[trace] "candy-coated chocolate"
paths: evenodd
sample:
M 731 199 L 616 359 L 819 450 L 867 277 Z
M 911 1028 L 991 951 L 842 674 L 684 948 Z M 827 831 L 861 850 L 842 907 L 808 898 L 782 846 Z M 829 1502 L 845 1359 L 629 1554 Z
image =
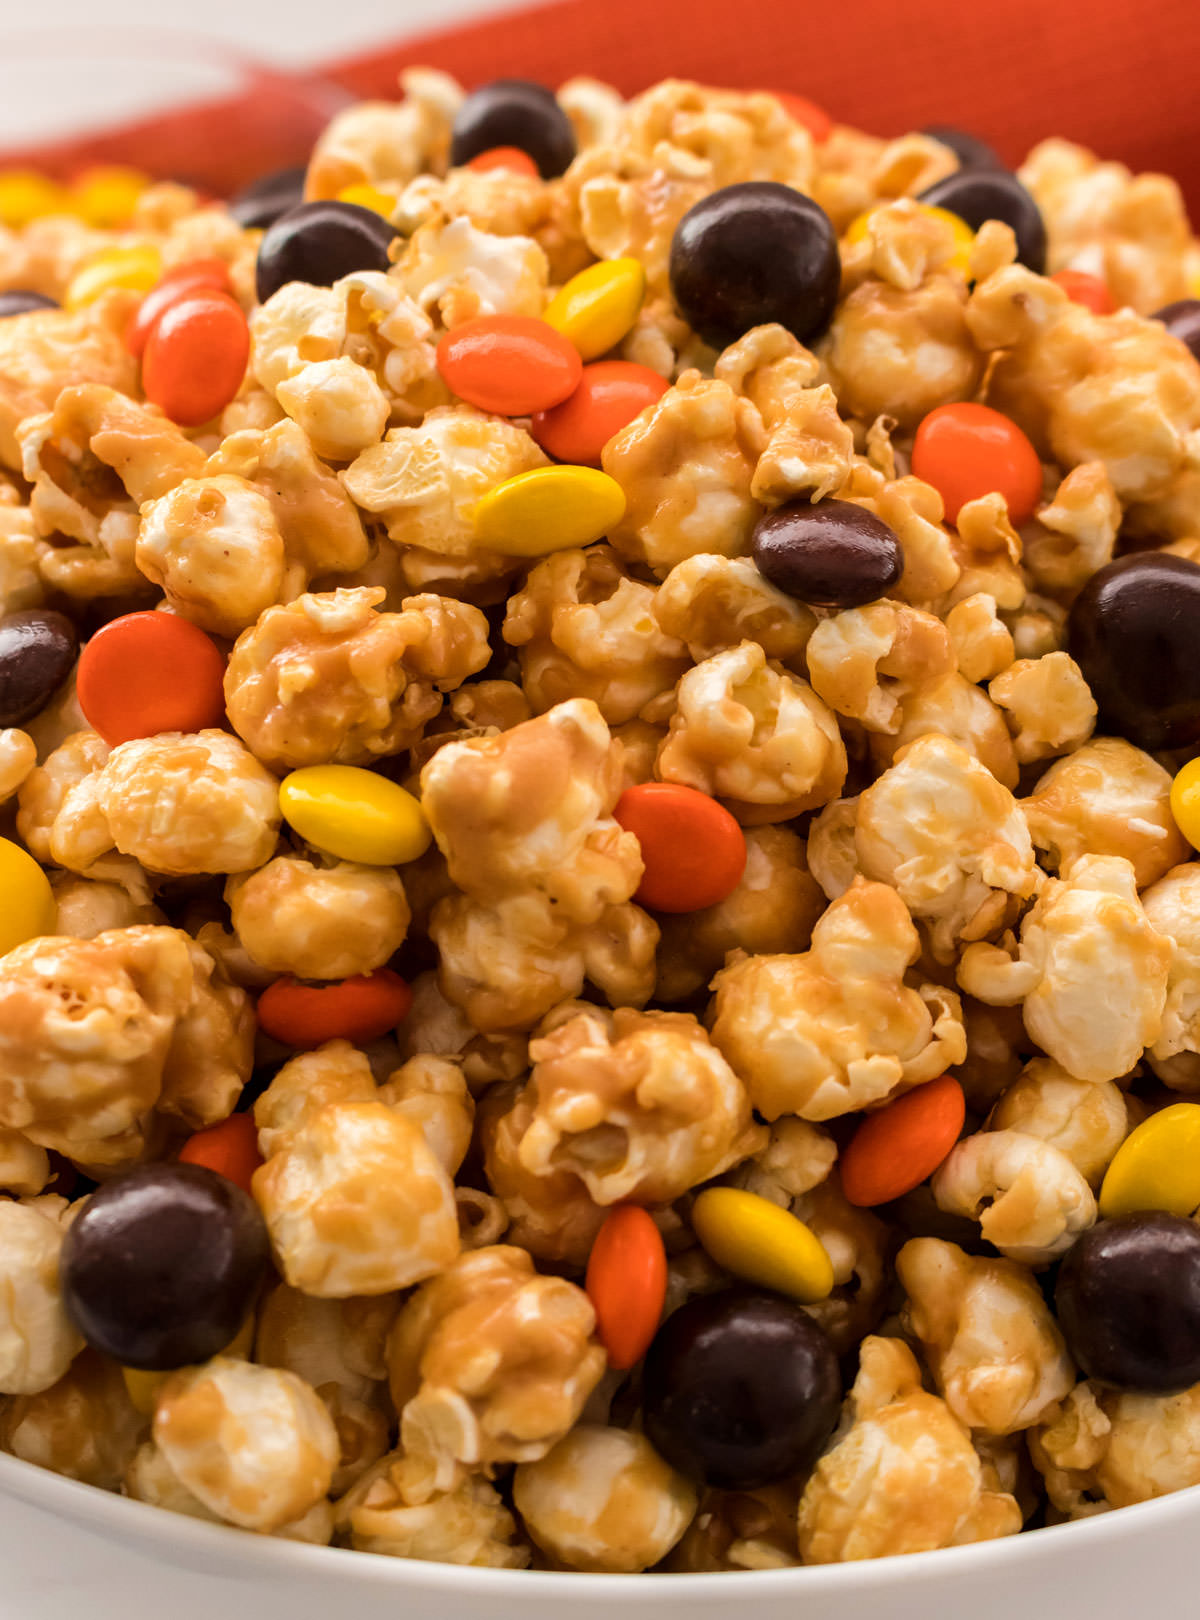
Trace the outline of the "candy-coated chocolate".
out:
M 160 278 L 162 267 L 161 256 L 157 247 L 145 245 L 134 247 L 115 247 L 103 249 L 76 271 L 68 285 L 63 300 L 64 307 L 72 311 L 85 307 L 110 290 L 119 288 L 147 293 Z
M 1117 308 L 1105 282 L 1099 277 L 1078 270 L 1063 269 L 1049 278 L 1064 291 L 1072 301 L 1078 303 L 1100 315 L 1110 314 Z
M 142 171 L 125 165 L 97 165 L 84 171 L 71 186 L 68 198 L 70 210 L 92 227 L 104 229 L 126 225 L 131 219 L 139 198 L 151 183 L 150 177 Z
M 0 618 L 0 728 L 18 726 L 40 713 L 69 675 L 78 653 L 78 637 L 73 623 L 64 614 L 48 609 L 24 609 Z
M 300 836 L 315 847 L 338 858 L 367 865 L 401 865 L 418 859 L 430 845 L 432 834 L 418 800 L 388 778 L 360 767 L 322 764 L 293 771 L 280 785 L 280 805 L 284 818 Z
M 958 158 L 962 169 L 992 169 L 1001 170 L 1005 167 L 996 153 L 986 142 L 971 133 L 948 125 L 935 124 L 924 126 L 922 132 L 950 148 Z
M 659 1326 L 669 1277 L 664 1243 L 652 1217 L 644 1209 L 633 1205 L 619 1205 L 608 1214 L 595 1240 L 588 1261 L 585 1286 L 596 1313 L 596 1330 L 612 1368 L 629 1369 L 644 1356 Z
M 288 975 L 274 981 L 260 996 L 257 1007 L 258 1026 L 270 1037 L 297 1049 L 312 1049 L 334 1039 L 346 1039 L 362 1046 L 391 1032 L 404 1020 L 412 1004 L 412 993 L 403 978 L 385 967 L 372 973 L 326 984 L 305 984 Z
M 0 957 L 27 940 L 53 934 L 57 915 L 55 900 L 48 878 L 38 862 L 20 845 L 5 838 L 0 838 Z
M 1170 332 L 1187 346 L 1195 357 L 1200 361 L 1200 298 L 1186 298 L 1172 303 L 1160 309 L 1151 317 L 1165 325 Z
M 759 518 L 752 538 L 752 553 L 762 575 L 780 590 L 815 607 L 840 608 L 859 606 L 883 597 L 898 583 L 904 571 L 904 556 L 898 537 L 886 523 L 855 503 L 831 499 L 813 505 L 807 498 L 790 501 Z
M 846 1201 L 858 1207 L 871 1207 L 890 1202 L 913 1190 L 934 1173 L 950 1152 L 962 1132 L 966 1111 L 965 1096 L 960 1082 L 947 1073 L 896 1098 L 863 1119 L 838 1161 Z
M 176 615 L 148 611 L 124 615 L 103 626 L 86 644 L 80 656 L 76 682 L 79 704 L 90 726 L 111 745 L 168 731 L 193 732 L 222 724 L 225 712 L 223 686 L 225 659 L 203 630 Z M 170 670 L 171 680 L 147 679 L 148 672 Z
M 300 166 L 286 168 L 264 176 L 237 193 L 228 206 L 230 213 L 243 227 L 265 229 L 303 201 L 306 167 Z
M 459 324 L 441 338 L 437 351 L 438 368 L 448 387 L 461 399 L 483 410 L 506 416 L 524 416 L 553 407 L 572 395 L 582 376 L 582 361 L 572 342 L 544 320 L 526 316 L 504 314 L 478 317 Z
M 479 153 L 468 161 L 465 166 L 477 172 L 508 171 L 534 179 L 539 178 L 538 165 L 528 153 L 516 146 L 497 146 Z
M 820 335 L 831 319 L 838 300 L 840 268 L 836 234 L 827 215 L 810 197 L 777 182 L 748 182 L 725 187 L 700 200 L 684 215 L 674 234 L 670 256 L 670 282 L 674 300 L 682 316 L 709 344 L 719 348 L 732 343 L 753 327 L 779 322 L 804 343 Z
M 799 1304 L 774 1294 L 739 1287 L 724 1292 L 693 1297 L 666 1320 L 647 1353 L 643 1373 L 643 1411 L 646 1435 L 663 1456 L 684 1474 L 723 1490 L 751 1490 L 804 1473 L 813 1464 L 837 1422 L 842 1392 L 837 1356 L 823 1330 Z
M 327 200 L 301 204 L 276 218 L 266 230 L 259 247 L 256 269 L 256 295 L 262 304 L 288 282 L 297 281 L 327 287 L 354 271 L 386 272 L 390 264 L 389 249 L 398 232 L 374 210 L 343 202 Z
M 169 305 L 151 328 L 144 352 L 142 373 L 145 396 L 178 425 L 193 428 L 211 420 L 231 402 L 241 388 L 250 354 L 249 326 L 239 306 L 227 294 L 200 287 Z
M 1106 1172 L 1099 1196 L 1100 1215 L 1110 1217 L 1156 1210 L 1178 1215 L 1192 1215 L 1200 1206 L 1200 1104 L 1182 1102 L 1164 1108 L 1141 1122 L 1119 1147 Z
M 253 1114 L 246 1112 L 233 1114 L 224 1120 L 192 1135 L 180 1150 L 178 1162 L 203 1166 L 225 1177 L 250 1194 L 253 1174 L 264 1162 L 258 1148 L 257 1130 Z
M 13 289 L 0 293 L 0 319 L 47 309 L 56 309 L 60 307 L 54 299 L 32 290 L 22 289 Z
M 740 882 L 746 864 L 746 845 L 743 830 L 730 812 L 708 795 L 683 784 L 648 782 L 631 786 L 622 793 L 612 814 L 619 824 L 638 838 L 645 869 L 635 899 L 649 909 L 674 913 L 697 911 L 719 903 L 730 895 Z
M 641 309 L 646 290 L 646 273 L 640 261 L 629 256 L 597 263 L 580 272 L 564 285 L 543 312 L 543 319 L 570 340 L 583 360 L 593 360 L 615 347 L 633 326 Z
M 621 360 L 600 360 L 584 366 L 578 386 L 561 404 L 533 415 L 530 432 L 541 448 L 558 461 L 599 468 L 604 446 L 667 391 L 668 381 L 645 366 Z
M 452 134 L 450 160 L 456 167 L 498 147 L 517 147 L 533 159 L 542 178 L 547 179 L 563 174 L 577 153 L 573 127 L 552 93 L 540 84 L 520 79 L 498 79 L 469 94 L 456 114 Z
M 1046 228 L 1040 211 L 1033 197 L 1015 176 L 1008 171 L 973 167 L 961 169 L 933 185 L 919 195 L 919 201 L 946 209 L 960 217 L 976 232 L 987 220 L 998 220 L 1009 225 L 1016 235 L 1018 260 L 1036 273 L 1044 274 L 1047 251 Z
M 140 1167 L 103 1184 L 92 1196 L 67 1233 L 61 1254 L 60 1271 L 65 1307 L 89 1345 L 125 1365 L 140 1370 L 163 1370 L 200 1362 L 225 1349 L 239 1329 L 259 1289 L 270 1256 L 267 1232 L 253 1199 L 226 1177 L 199 1165 L 158 1163 Z
M 712 1259 L 732 1275 L 808 1304 L 827 1298 L 834 1285 L 833 1266 L 823 1244 L 810 1228 L 784 1208 L 756 1194 L 732 1187 L 711 1187 L 700 1193 L 691 1210 L 691 1221 L 695 1233 Z
M 504 481 L 480 500 L 475 509 L 475 532 L 480 546 L 509 555 L 535 557 L 563 549 L 586 546 L 606 535 L 624 516 L 625 496 L 620 484 L 603 472 L 583 466 L 565 465 L 533 469 Z
M 220 291 L 232 295 L 232 286 L 228 265 L 219 259 L 211 258 L 187 262 L 165 273 L 145 297 L 125 332 L 126 347 L 138 358 L 142 356 L 151 331 L 168 308 L 200 288 Z
M 938 490 L 944 502 L 946 522 L 954 523 L 963 504 L 996 491 L 1004 496 L 1010 521 L 1016 526 L 1030 519 L 1042 495 L 1042 470 L 1036 448 L 1018 425 L 1003 414 L 979 403 L 966 402 L 943 404 L 927 414 L 918 427 L 912 449 L 912 473 Z
M 1067 622 L 1066 649 L 1080 668 L 1100 709 L 1099 734 L 1116 732 L 1147 751 L 1184 746 L 1200 739 L 1200 663 L 1195 652 L 1200 643 L 1200 566 L 1179 556 L 1150 552 L 1119 558 L 1094 574 L 1072 603 Z
M 1200 1226 L 1186 1217 L 1160 1212 L 1144 1212 L 1101 1221 L 1079 1237 L 1063 1259 L 1056 1284 L 1055 1307 L 1068 1348 L 1084 1376 L 1127 1389 L 1159 1394 L 1184 1389 L 1200 1381 Z

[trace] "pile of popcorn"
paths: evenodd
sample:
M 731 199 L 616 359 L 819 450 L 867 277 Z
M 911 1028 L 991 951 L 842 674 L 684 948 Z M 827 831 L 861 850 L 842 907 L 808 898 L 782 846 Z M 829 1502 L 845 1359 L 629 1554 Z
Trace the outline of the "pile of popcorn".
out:
M 1169 1398 L 1115 1391 L 1078 1375 L 1037 1279 L 1097 1218 L 1095 1190 L 1128 1132 L 1170 1092 L 1200 1092 L 1200 870 L 1168 807 L 1175 757 L 1096 733 L 1098 705 L 1062 641 L 1070 601 L 1117 549 L 1146 539 L 1200 562 L 1200 365 L 1149 313 L 1196 290 L 1200 257 L 1175 184 L 1047 140 L 1018 171 L 1046 218 L 1051 264 L 1103 276 L 1121 310 L 1098 316 L 1019 263 L 1006 225 L 984 225 L 962 273 L 948 232 L 910 199 L 957 167 L 949 147 L 918 133 L 887 141 L 839 125 L 820 143 L 772 96 L 664 82 L 629 101 L 587 78 L 561 87 L 579 153 L 561 179 L 447 165 L 458 85 L 419 69 L 400 100 L 339 113 L 311 155 L 309 199 L 368 184 L 392 200 L 392 268 L 254 298 L 258 233 L 176 183 L 145 190 L 127 229 L 101 231 L 64 216 L 0 231 L 0 283 L 61 298 L 78 270 L 105 247 L 154 245 L 165 265 L 225 260 L 253 337 L 246 382 L 216 422 L 183 430 L 145 400 L 122 334 L 139 297 L 117 287 L 80 308 L 0 320 L 0 615 L 50 605 L 90 632 L 133 608 L 181 615 L 223 646 L 229 728 L 107 744 L 83 719 L 71 682 L 27 727 L 0 731 L 0 826 L 51 874 L 58 929 L 0 959 L 0 1446 L 68 1477 L 194 1516 L 298 1540 L 463 1564 L 599 1570 L 775 1568 L 950 1546 L 1107 1510 L 1200 1482 L 1200 1386 Z M 650 1209 L 670 1255 L 668 1310 L 726 1283 L 688 1223 L 695 1189 L 716 1181 L 762 1194 L 806 1221 L 833 1261 L 835 1289 L 810 1310 L 857 1373 L 835 1441 L 811 1476 L 748 1492 L 697 1488 L 656 1453 L 637 1424 L 636 1377 L 607 1368 L 582 1274 L 604 1216 L 623 1201 Z M 91 1182 L 174 1155 L 188 1134 L 228 1117 L 252 1079 L 263 1160 L 253 1185 L 278 1269 L 239 1342 L 146 1391 L 83 1341 L 62 1307 L 56 1257 L 81 1203 L 59 1196 L 65 1161 Z M 619 352 L 671 383 L 603 452 L 627 511 L 603 543 L 530 561 L 477 547 L 472 509 L 498 483 L 548 462 L 526 425 L 455 402 L 436 365 L 441 334 L 479 314 L 539 315 L 553 291 L 591 262 L 638 258 L 648 295 Z M 758 327 L 718 354 L 674 310 L 667 255 L 682 214 L 716 187 L 779 180 L 815 197 L 840 232 L 871 208 L 869 231 L 844 246 L 839 306 L 811 352 L 780 326 Z M 768 584 L 748 554 L 755 522 L 782 503 L 834 496 L 879 516 L 901 540 L 906 566 L 893 595 L 860 608 L 816 611 Z M 652 915 L 635 901 L 644 862 L 612 811 L 623 788 L 658 779 L 718 798 L 746 830 L 746 873 L 727 901 L 691 915 Z M 436 842 L 399 870 L 328 858 L 281 824 L 277 783 L 289 770 L 320 764 L 376 765 L 419 797 Z M 938 493 L 908 471 L 913 429 L 937 405 L 978 398 L 1019 419 L 1042 453 L 1044 502 L 1016 529 L 999 494 L 970 502 L 950 528 Z M 858 1115 L 950 1069 L 967 1092 L 969 1129 L 931 1183 L 875 1214 L 842 1196 L 837 1160 Z M 256 1029 L 254 998 L 282 975 L 332 982 L 393 964 L 412 983 L 413 1007 L 393 1036 L 294 1053 Z

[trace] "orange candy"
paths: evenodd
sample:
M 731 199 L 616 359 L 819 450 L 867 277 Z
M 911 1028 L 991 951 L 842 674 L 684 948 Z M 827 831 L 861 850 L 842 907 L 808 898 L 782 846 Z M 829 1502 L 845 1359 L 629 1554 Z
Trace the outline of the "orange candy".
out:
M 917 428 L 912 451 L 912 473 L 938 490 L 944 500 L 946 521 L 954 523 L 963 504 L 997 490 L 1006 498 L 1010 520 L 1015 526 L 1030 519 L 1042 495 L 1042 473 L 1037 451 L 1027 436 L 1011 419 L 988 407 L 970 402 L 941 405 L 929 413 Z
M 597 1317 L 597 1332 L 612 1367 L 626 1370 L 642 1358 L 654 1337 L 661 1318 L 667 1286 L 667 1261 L 662 1238 L 652 1218 L 644 1209 L 633 1205 L 619 1205 L 608 1215 L 593 1244 L 586 1271 L 585 1287 Z
M 178 1154 L 180 1162 L 203 1166 L 227 1178 L 249 1193 L 252 1175 L 264 1162 L 258 1149 L 257 1130 L 252 1113 L 237 1113 L 213 1126 L 194 1134 Z
M 269 986 L 258 999 L 257 1014 L 261 1029 L 279 1042 L 298 1049 L 312 1049 L 334 1039 L 345 1039 L 360 1045 L 382 1037 L 403 1021 L 411 1006 L 412 994 L 405 980 L 387 968 L 325 985 L 305 984 L 288 975 Z
M 834 126 L 832 118 L 816 103 L 804 96 L 788 92 L 773 91 L 774 96 L 780 101 L 792 119 L 809 130 L 815 142 L 819 144 L 827 140 Z
M 184 619 L 165 613 L 146 611 L 124 615 L 103 626 L 83 648 L 77 671 L 77 697 L 87 721 L 111 746 L 166 731 L 194 732 L 225 723 L 223 683 L 226 662 L 218 648 L 201 629 Z
M 1116 306 L 1105 282 L 1098 277 L 1081 271 L 1066 269 L 1057 272 L 1049 278 L 1065 292 L 1071 300 L 1088 308 L 1098 315 L 1112 314 Z
M 943 1162 L 960 1136 L 965 1118 L 965 1099 L 960 1083 L 950 1075 L 946 1074 L 905 1094 L 863 1120 L 839 1162 L 843 1193 L 852 1206 L 871 1207 L 899 1198 L 925 1181 Z
M 559 404 L 534 414 L 531 427 L 532 435 L 542 449 L 559 461 L 577 465 L 600 467 L 602 448 L 646 407 L 653 405 L 669 387 L 667 380 L 645 366 L 619 360 L 602 360 L 584 366 L 580 381 L 573 393 Z
M 574 344 L 544 321 L 530 316 L 499 315 L 477 317 L 453 328 L 438 343 L 437 364 L 444 381 L 459 398 L 483 410 L 506 416 L 530 415 L 561 403 L 578 387 L 582 373 L 582 362 Z
M 684 785 L 650 782 L 629 787 L 621 794 L 613 813 L 619 824 L 638 838 L 646 871 L 634 900 L 653 910 L 681 914 L 718 904 L 737 887 L 745 867 L 746 845 L 742 829 L 727 809 L 705 794 Z
M 168 271 L 147 294 L 126 329 L 125 338 L 126 347 L 136 358 L 141 358 L 151 331 L 167 308 L 191 292 L 203 288 L 233 294 L 228 267 L 224 261 L 211 258 L 191 261 Z
M 249 356 L 250 336 L 244 313 L 233 299 L 211 288 L 196 288 L 167 305 L 150 330 L 143 355 L 142 378 L 145 396 L 180 426 L 199 426 L 214 417 L 235 397 L 243 381 Z
M 511 146 L 501 146 L 489 149 L 476 155 L 465 166 L 479 172 L 506 170 L 532 177 L 540 177 L 536 162 L 524 150 Z

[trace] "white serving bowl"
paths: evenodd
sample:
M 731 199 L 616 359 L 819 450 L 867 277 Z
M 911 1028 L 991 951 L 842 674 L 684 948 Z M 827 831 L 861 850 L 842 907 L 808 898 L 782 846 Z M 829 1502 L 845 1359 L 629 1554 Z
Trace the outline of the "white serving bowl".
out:
M 698 1620 L 752 1610 L 754 1620 L 1130 1620 L 1131 1615 L 1184 1620 L 1194 1612 L 1195 1547 L 1200 1536 L 1200 1488 L 1074 1524 L 965 1548 L 860 1564 L 746 1574 L 617 1577 L 466 1569 L 293 1544 L 192 1520 L 85 1487 L 6 1456 L 0 1458 L 0 1614 L 24 1620 L 141 1620 L 152 1615 L 158 1620 L 615 1620 Z

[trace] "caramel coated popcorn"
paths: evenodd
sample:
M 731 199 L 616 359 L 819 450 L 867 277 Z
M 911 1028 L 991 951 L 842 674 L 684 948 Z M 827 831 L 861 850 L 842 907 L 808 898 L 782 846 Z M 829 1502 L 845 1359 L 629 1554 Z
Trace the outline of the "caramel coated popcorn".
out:
M 1200 1090 L 1200 315 L 1200 250 L 1176 184 L 1051 137 L 1014 170 L 963 166 L 949 132 L 863 133 L 788 95 L 667 80 L 629 97 L 594 79 L 462 87 L 440 70 L 411 68 L 397 98 L 342 107 L 316 142 L 284 226 L 243 228 L 237 210 L 172 181 L 148 185 L 114 228 L 59 214 L 0 229 L 0 1452 L 192 1519 L 315 1546 L 498 1570 L 776 1571 L 971 1544 L 1200 1485 L 1200 1238 L 1176 1187 Z M 162 319 L 147 363 L 144 283 L 201 262 L 241 359 L 184 366 Z M 167 1350 L 146 1343 L 166 1324 L 165 1262 L 188 1284 Z M 152 1236 L 117 1242 L 126 1197 Z M 1006 216 L 967 224 L 984 192 Z

